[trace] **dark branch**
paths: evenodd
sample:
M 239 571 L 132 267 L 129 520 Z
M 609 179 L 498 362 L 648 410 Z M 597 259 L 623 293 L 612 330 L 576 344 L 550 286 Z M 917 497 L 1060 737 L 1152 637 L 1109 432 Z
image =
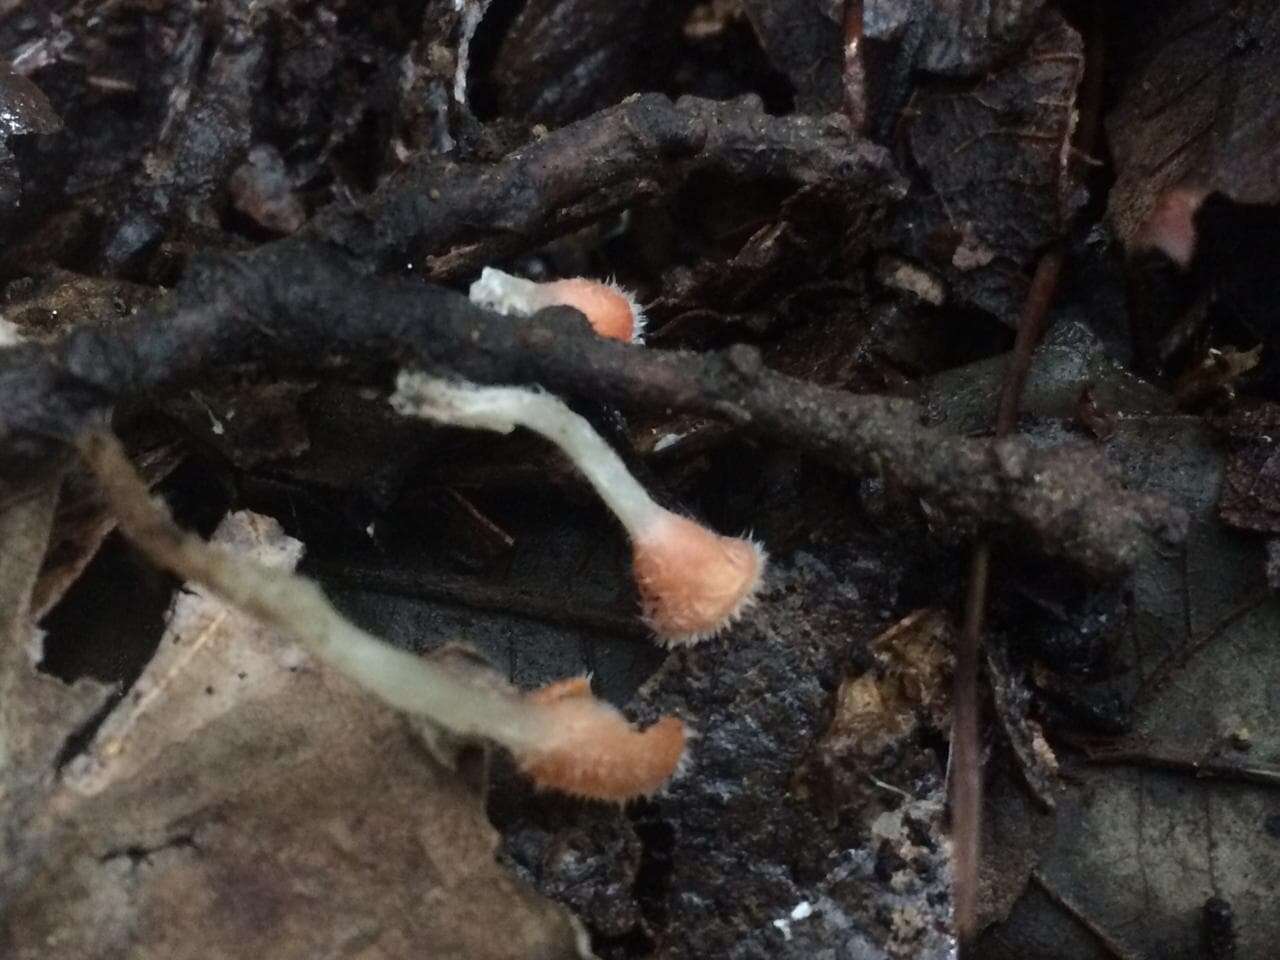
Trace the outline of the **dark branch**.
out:
M 229 366 L 249 365 L 266 370 L 323 367 L 333 359 L 421 364 L 485 383 L 540 383 L 557 392 L 604 399 L 631 407 L 668 408 L 732 419 L 760 436 L 809 450 L 856 474 L 879 474 L 895 487 L 916 494 L 950 520 L 990 526 L 996 533 L 1100 575 L 1120 570 L 1135 558 L 1143 531 L 1169 522 L 1170 509 L 1156 498 L 1120 491 L 1099 454 L 1086 448 L 1038 450 L 1015 438 L 994 442 L 955 437 L 921 426 L 914 403 L 854 395 L 786 377 L 763 368 L 756 351 L 742 346 L 714 355 L 651 351 L 596 338 L 574 310 L 553 310 L 525 322 L 488 313 L 455 292 L 403 279 L 376 279 L 328 246 L 292 241 L 198 264 L 173 295 L 113 330 L 80 328 L 48 348 L 29 346 L 0 351 L 0 498 L 54 460 L 86 422 L 120 399 L 173 389 Z
M 656 193 L 670 194 L 697 172 L 712 172 L 744 182 L 779 181 L 820 194 L 859 237 L 902 189 L 886 151 L 855 138 L 845 117 L 769 117 L 749 99 L 726 103 L 648 95 L 634 98 L 528 145 L 494 165 L 422 165 L 377 193 L 366 209 L 328 210 L 303 235 L 268 244 L 251 253 L 197 262 L 176 292 L 116 329 L 79 328 L 48 348 L 27 346 L 0 353 L 0 498 L 57 458 L 88 420 L 122 399 L 171 390 L 233 365 L 312 369 L 332 359 L 427 365 L 486 383 L 540 383 L 554 390 L 638 407 L 669 408 L 732 419 L 765 438 L 803 447 L 854 473 L 880 475 L 897 489 L 917 495 L 950 521 L 979 526 L 1096 574 L 1114 573 L 1133 562 L 1143 530 L 1170 523 L 1170 510 L 1157 499 L 1121 492 L 1096 451 L 1059 449 L 1039 451 L 1016 439 L 983 443 L 922 428 L 912 403 L 846 394 L 764 370 L 755 350 L 739 346 L 718 357 L 639 350 L 594 338 L 574 311 L 553 312 L 523 323 L 480 311 L 459 294 L 404 278 L 379 279 L 372 273 L 429 251 L 442 273 L 455 273 L 603 216 Z
M 450 278 L 660 195 L 669 197 L 695 173 L 715 173 L 743 182 L 775 181 L 818 191 L 843 215 L 852 235 L 858 235 L 907 189 L 886 150 L 854 135 L 845 117 L 768 116 L 753 97 L 723 103 L 686 96 L 675 104 L 659 94 L 640 95 L 530 143 L 495 165 L 462 165 L 433 159 L 408 168 L 360 210 L 330 210 L 315 218 L 308 235 L 336 243 L 361 262 L 379 268 L 402 268 L 408 260 L 421 265 L 432 279 Z

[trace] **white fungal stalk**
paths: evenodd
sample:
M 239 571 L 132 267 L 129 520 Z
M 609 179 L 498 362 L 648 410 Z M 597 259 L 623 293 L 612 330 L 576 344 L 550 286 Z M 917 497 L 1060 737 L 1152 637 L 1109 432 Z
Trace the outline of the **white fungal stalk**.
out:
M 450 425 L 506 433 L 521 425 L 553 441 L 575 464 L 626 529 L 633 546 L 633 567 L 646 621 L 662 641 L 668 645 L 691 644 L 720 632 L 754 602 L 767 560 L 761 547 L 749 539 L 724 537 L 658 505 L 591 425 L 556 397 L 537 390 L 518 387 L 480 387 L 406 371 L 400 374 L 392 403 L 398 412 Z
M 645 322 L 643 310 L 628 291 L 611 281 L 603 282 L 581 277 L 539 283 L 515 276 L 495 268 L 485 266 L 480 277 L 470 286 L 469 295 L 472 302 L 505 315 L 527 316 L 550 306 L 569 306 L 582 311 L 599 336 L 628 342 L 640 343 Z
M 306 646 L 311 652 L 394 708 L 426 718 L 454 734 L 484 738 L 510 749 L 522 769 L 540 786 L 604 801 L 621 802 L 658 791 L 680 768 L 685 752 L 687 731 L 681 720 L 666 716 L 644 731 L 636 731 L 616 709 L 594 698 L 584 678 L 574 678 L 527 695 L 470 683 L 450 670 L 387 643 L 355 626 L 335 610 L 315 583 L 291 573 L 233 556 L 179 529 L 161 506 L 154 502 L 114 436 L 93 432 L 81 437 L 80 452 L 99 481 L 123 531 L 157 565 L 213 591 L 218 596 Z

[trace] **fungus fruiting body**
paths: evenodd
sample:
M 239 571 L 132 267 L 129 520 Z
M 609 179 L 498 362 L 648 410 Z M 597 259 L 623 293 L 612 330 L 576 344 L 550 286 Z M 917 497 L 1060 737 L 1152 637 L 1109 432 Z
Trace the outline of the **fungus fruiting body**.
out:
M 391 403 L 401 412 L 446 424 L 506 433 L 521 425 L 553 441 L 574 463 L 625 527 L 632 542 L 634 574 L 646 622 L 662 642 L 670 646 L 694 643 L 719 633 L 755 601 L 767 559 L 761 547 L 750 539 L 722 536 L 658 505 L 591 425 L 554 396 L 528 388 L 488 387 L 445 381 L 419 373 L 403 372 Z
M 628 291 L 611 282 L 603 282 L 581 277 L 538 283 L 487 266 L 470 288 L 469 297 L 475 303 L 505 315 L 529 315 L 550 306 L 571 306 L 584 314 L 598 335 L 626 342 L 640 342 L 645 320 L 643 310 Z
M 712 532 L 686 518 L 664 510 L 633 536 L 633 571 L 642 602 L 644 618 L 656 634 L 673 642 L 693 642 L 715 634 L 753 601 L 765 563 L 761 548 L 750 539 L 725 537 Z
M 425 718 L 437 726 L 463 738 L 480 737 L 507 748 L 540 787 L 613 803 L 653 794 L 680 770 L 689 733 L 680 719 L 665 716 L 645 730 L 637 730 L 611 705 L 594 699 L 585 678 L 574 678 L 525 695 L 485 678 L 477 678 L 393 646 L 353 625 L 334 609 L 315 584 L 293 574 L 226 553 L 177 528 L 164 508 L 154 501 L 115 437 L 91 431 L 79 439 L 82 456 L 95 474 L 124 532 L 156 565 L 202 586 L 308 648 L 313 654 L 393 708 Z
M 548 732 L 536 746 L 516 753 L 521 770 L 537 785 L 574 795 L 620 803 L 656 792 L 683 766 L 689 736 L 682 721 L 667 715 L 642 731 L 635 731 L 619 711 L 591 694 L 588 678 L 580 676 L 559 681 L 525 696 L 539 713 Z
M 1183 270 L 1190 268 L 1197 249 L 1196 214 L 1208 193 L 1202 189 L 1191 187 L 1179 187 L 1167 191 L 1159 197 L 1155 206 L 1135 237 L 1135 247 L 1159 250 Z

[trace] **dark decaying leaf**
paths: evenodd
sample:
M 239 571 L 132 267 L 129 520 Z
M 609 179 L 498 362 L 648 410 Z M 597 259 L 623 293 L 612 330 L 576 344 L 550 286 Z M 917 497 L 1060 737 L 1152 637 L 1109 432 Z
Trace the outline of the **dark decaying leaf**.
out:
M 902 243 L 920 262 L 946 279 L 950 304 L 986 310 L 1012 326 L 1028 290 L 1030 267 L 1043 248 L 1063 236 L 1076 201 L 1069 146 L 1076 119 L 1076 93 L 1084 68 L 1081 37 L 1055 12 L 1041 18 L 1034 40 L 1016 58 L 980 81 L 964 84 L 937 81 L 921 85 L 905 114 L 905 138 L 921 176 L 899 214 L 896 228 Z
M 1046 0 L 823 0 L 744 0 L 743 9 L 771 62 L 793 85 L 799 110 L 815 113 L 850 110 L 859 125 L 870 116 L 881 129 L 892 129 L 912 74 L 918 70 L 951 77 L 977 77 L 1016 54 L 1038 27 Z M 848 46 L 854 38 L 858 43 L 851 59 Z
M 492 85 L 501 114 L 560 125 L 610 105 L 637 88 L 652 88 L 654 76 L 660 76 L 670 66 L 654 59 L 658 51 L 671 48 L 668 39 L 677 33 L 681 24 L 670 4 L 657 0 L 638 0 L 623 4 L 602 4 L 593 0 L 534 0 L 524 4 L 506 31 L 487 82 Z
M 1112 443 L 1135 481 L 1180 489 L 1195 517 L 1186 547 L 1170 555 L 1156 550 L 1140 563 L 1133 580 L 1134 604 L 1120 654 L 1128 669 L 1111 684 L 1134 700 L 1134 733 L 1097 750 L 1127 753 L 1130 762 L 1120 767 L 1068 764 L 1068 781 L 1074 784 L 1059 800 L 1059 839 L 1040 868 L 1047 880 L 1136 956 L 1150 951 L 1153 943 L 1174 960 L 1199 958 L 1200 907 L 1213 896 L 1225 899 L 1236 913 L 1240 956 L 1265 956 L 1280 933 L 1268 890 L 1280 873 L 1280 848 L 1266 832 L 1276 787 L 1194 777 L 1200 765 L 1275 767 L 1277 752 L 1274 688 L 1280 666 L 1274 638 L 1280 626 L 1280 603 L 1259 596 L 1264 573 L 1260 545 L 1224 528 L 1214 515 L 1224 465 L 1213 438 L 1191 417 L 1153 417 L 1124 421 Z M 1095 957 L 1092 937 L 1054 908 L 1033 895 L 1016 910 L 1008 928 L 994 937 L 1029 949 L 1049 936 L 1062 937 L 1061 956 Z
M 885 0 L 863 0 L 864 33 L 869 38 L 880 41 L 896 41 L 908 48 L 913 66 L 947 76 L 974 76 L 991 67 L 1014 51 L 1034 30 L 1046 0 Z
M 1232 904 L 1240 956 L 1265 956 L 1280 932 L 1268 889 L 1280 872 L 1280 847 L 1267 831 L 1278 781 L 1274 688 L 1280 655 L 1273 639 L 1280 628 L 1280 601 L 1266 597 L 1262 543 L 1225 527 L 1217 515 L 1228 472 L 1219 436 L 1198 417 L 1173 414 L 1170 396 L 1138 381 L 1107 358 L 1103 345 L 1062 318 L 1041 352 L 1029 379 L 1020 426 L 1033 436 L 1054 437 L 1074 427 L 1078 384 L 1085 378 L 1116 413 L 1115 432 L 1104 446 L 1135 488 L 1158 486 L 1185 505 L 1194 519 L 1183 548 L 1148 547 L 1127 587 L 1133 596 L 1110 635 L 1117 644 L 1102 675 L 1083 687 L 1095 705 L 1112 698 L 1132 711 L 1131 730 L 1119 740 L 1080 742 L 1087 730 L 1080 718 L 1046 731 L 1064 775 L 1055 791 L 1057 831 L 1037 869 L 1038 882 L 1014 908 L 1007 923 L 990 930 L 978 948 L 981 956 L 1018 957 L 1042 954 L 1052 943 L 1055 957 L 1084 960 L 1098 957 L 1098 938 L 1085 924 L 1091 923 L 1135 957 L 1158 950 L 1174 960 L 1199 960 L 1202 906 L 1215 895 Z M 981 430 L 1002 371 L 997 361 L 943 374 L 950 422 Z M 1028 656 L 1033 638 L 1023 623 L 1011 635 L 1010 655 Z M 1234 783 L 1195 772 L 1217 764 Z M 1272 786 L 1247 779 L 1271 770 Z M 1110 754 L 1126 758 L 1095 766 Z
M 1128 243 L 1150 211 L 1162 190 L 1186 181 L 1221 190 L 1243 200 L 1273 202 L 1280 200 L 1280 180 L 1276 146 L 1280 131 L 1280 12 L 1271 4 L 1242 4 L 1224 0 L 1193 0 L 1187 3 L 1156 5 L 1154 16 L 1135 11 L 1130 27 L 1153 39 L 1124 87 L 1119 101 L 1106 120 L 1118 178 L 1109 195 L 1109 217 L 1119 236 Z
M 844 95 L 842 77 L 843 4 L 836 0 L 801 0 L 795 3 L 781 0 L 744 0 L 743 9 L 769 58 L 776 68 L 788 77 L 796 91 L 797 108 L 806 112 L 821 113 L 838 111 L 842 106 Z

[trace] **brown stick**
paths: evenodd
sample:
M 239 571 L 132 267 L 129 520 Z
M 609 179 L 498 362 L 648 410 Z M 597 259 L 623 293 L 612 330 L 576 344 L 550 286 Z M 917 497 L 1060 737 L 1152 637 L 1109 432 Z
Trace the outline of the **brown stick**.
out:
M 975 544 L 971 558 L 963 630 L 957 650 L 954 680 L 951 755 L 950 803 L 953 840 L 954 904 L 957 934 L 962 943 L 967 943 L 976 932 L 977 897 L 980 850 L 982 799 L 982 777 L 979 729 L 980 703 L 978 695 L 978 652 L 985 614 L 989 578 L 990 542 L 984 538 Z
M 844 47 L 843 81 L 846 111 L 854 130 L 864 131 L 867 125 L 869 110 L 865 56 L 863 48 L 864 32 L 864 0 L 847 0 L 844 23 Z
M 1019 405 L 1034 354 L 1044 332 L 1044 322 L 1052 302 L 1065 261 L 1065 254 L 1059 246 L 1043 254 L 1039 261 L 1025 300 L 1010 361 L 1003 380 L 995 425 L 995 437 L 1000 438 L 1008 436 L 1016 425 Z
M 979 650 L 988 594 L 991 544 L 985 537 L 976 544 L 971 558 L 964 627 L 957 650 L 953 698 L 951 805 L 955 879 L 955 911 L 957 936 L 965 944 L 976 934 L 976 903 L 980 857 L 982 794 L 981 752 L 979 742 L 980 697 L 978 691 Z M 1062 249 L 1056 248 L 1041 256 L 1020 317 L 1015 343 L 1002 386 L 995 428 L 997 440 L 1008 435 L 1016 423 L 1018 406 L 1037 344 L 1040 340 L 1064 262 Z
M 989 585 L 991 542 L 984 538 L 975 545 L 970 564 L 970 580 L 966 600 L 965 621 L 957 652 L 953 699 L 951 809 L 955 856 L 955 913 L 957 933 L 964 951 L 976 932 L 976 903 L 980 857 L 982 778 L 979 736 L 978 654 Z M 1041 256 L 1025 300 L 999 400 L 995 425 L 996 440 L 1009 436 L 1016 424 L 1018 409 L 1036 347 L 1043 336 L 1045 321 L 1065 265 L 1065 252 L 1056 246 Z M 1086 76 L 1088 81 L 1075 148 L 1087 153 L 1093 149 L 1100 109 L 1103 44 L 1097 28 L 1089 43 Z M 1101 23 L 1102 6 L 1094 4 L 1095 28 Z

